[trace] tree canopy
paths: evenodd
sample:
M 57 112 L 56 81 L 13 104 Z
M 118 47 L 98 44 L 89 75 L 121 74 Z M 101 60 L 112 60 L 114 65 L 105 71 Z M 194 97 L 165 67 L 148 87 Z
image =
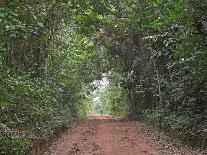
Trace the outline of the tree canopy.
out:
M 136 120 L 148 122 L 178 138 L 183 142 L 203 149 L 207 147 L 207 66 L 207 0 L 176 0 L 172 1 L 166 0 L 118 0 L 114 1 L 106 0 L 48 0 L 1 0 L 0 5 L 0 133 L 0 154 L 13 155 L 27 154 L 34 143 L 46 139 L 59 127 L 85 117 L 90 108 L 91 98 L 91 93 L 94 89 L 93 81 L 101 78 L 102 73 L 107 73 L 110 83 L 101 94 L 102 108 L 111 114 L 120 115 Z

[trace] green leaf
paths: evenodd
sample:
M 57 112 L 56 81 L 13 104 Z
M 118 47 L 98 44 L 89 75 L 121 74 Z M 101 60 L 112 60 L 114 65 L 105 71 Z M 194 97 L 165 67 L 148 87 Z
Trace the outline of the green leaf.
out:
M 39 26 L 43 28 L 44 26 L 44 24 L 42 23 L 38 23 L 38 27 Z
M 4 18 L 3 17 L 6 15 L 4 13 L 0 12 L 0 17 Z

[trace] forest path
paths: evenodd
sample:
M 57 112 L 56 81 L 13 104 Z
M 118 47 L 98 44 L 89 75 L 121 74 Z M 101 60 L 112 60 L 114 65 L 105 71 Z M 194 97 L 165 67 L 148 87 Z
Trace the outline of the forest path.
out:
M 57 149 L 53 152 L 48 153 L 50 154 L 59 155 L 159 155 L 158 151 L 149 144 L 145 142 L 145 139 L 136 123 L 108 116 L 89 116 L 88 118 L 73 128 L 71 133 L 65 137 L 61 148 Z

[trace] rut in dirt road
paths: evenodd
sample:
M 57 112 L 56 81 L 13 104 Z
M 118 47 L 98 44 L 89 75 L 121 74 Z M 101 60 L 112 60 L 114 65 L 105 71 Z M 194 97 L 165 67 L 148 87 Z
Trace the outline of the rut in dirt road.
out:
M 137 132 L 137 125 L 134 123 L 128 121 L 124 121 L 120 119 L 109 117 L 111 116 L 96 116 L 92 117 L 89 117 L 74 128 L 71 134 L 66 137 L 64 142 L 60 150 L 54 152 L 50 152 L 49 154 L 60 155 L 159 155 L 158 151 L 144 141 L 144 137 Z

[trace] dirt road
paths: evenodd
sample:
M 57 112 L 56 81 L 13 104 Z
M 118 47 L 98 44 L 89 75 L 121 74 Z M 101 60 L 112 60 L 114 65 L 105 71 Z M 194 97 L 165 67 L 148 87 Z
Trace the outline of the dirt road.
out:
M 137 131 L 137 125 L 134 123 L 128 121 L 124 121 L 120 119 L 109 117 L 111 116 L 91 116 L 81 123 L 75 127 L 68 137 L 66 137 L 61 149 L 57 151 L 49 154 L 66 155 L 159 155 L 158 151 L 157 151 L 144 141 L 144 137 Z

